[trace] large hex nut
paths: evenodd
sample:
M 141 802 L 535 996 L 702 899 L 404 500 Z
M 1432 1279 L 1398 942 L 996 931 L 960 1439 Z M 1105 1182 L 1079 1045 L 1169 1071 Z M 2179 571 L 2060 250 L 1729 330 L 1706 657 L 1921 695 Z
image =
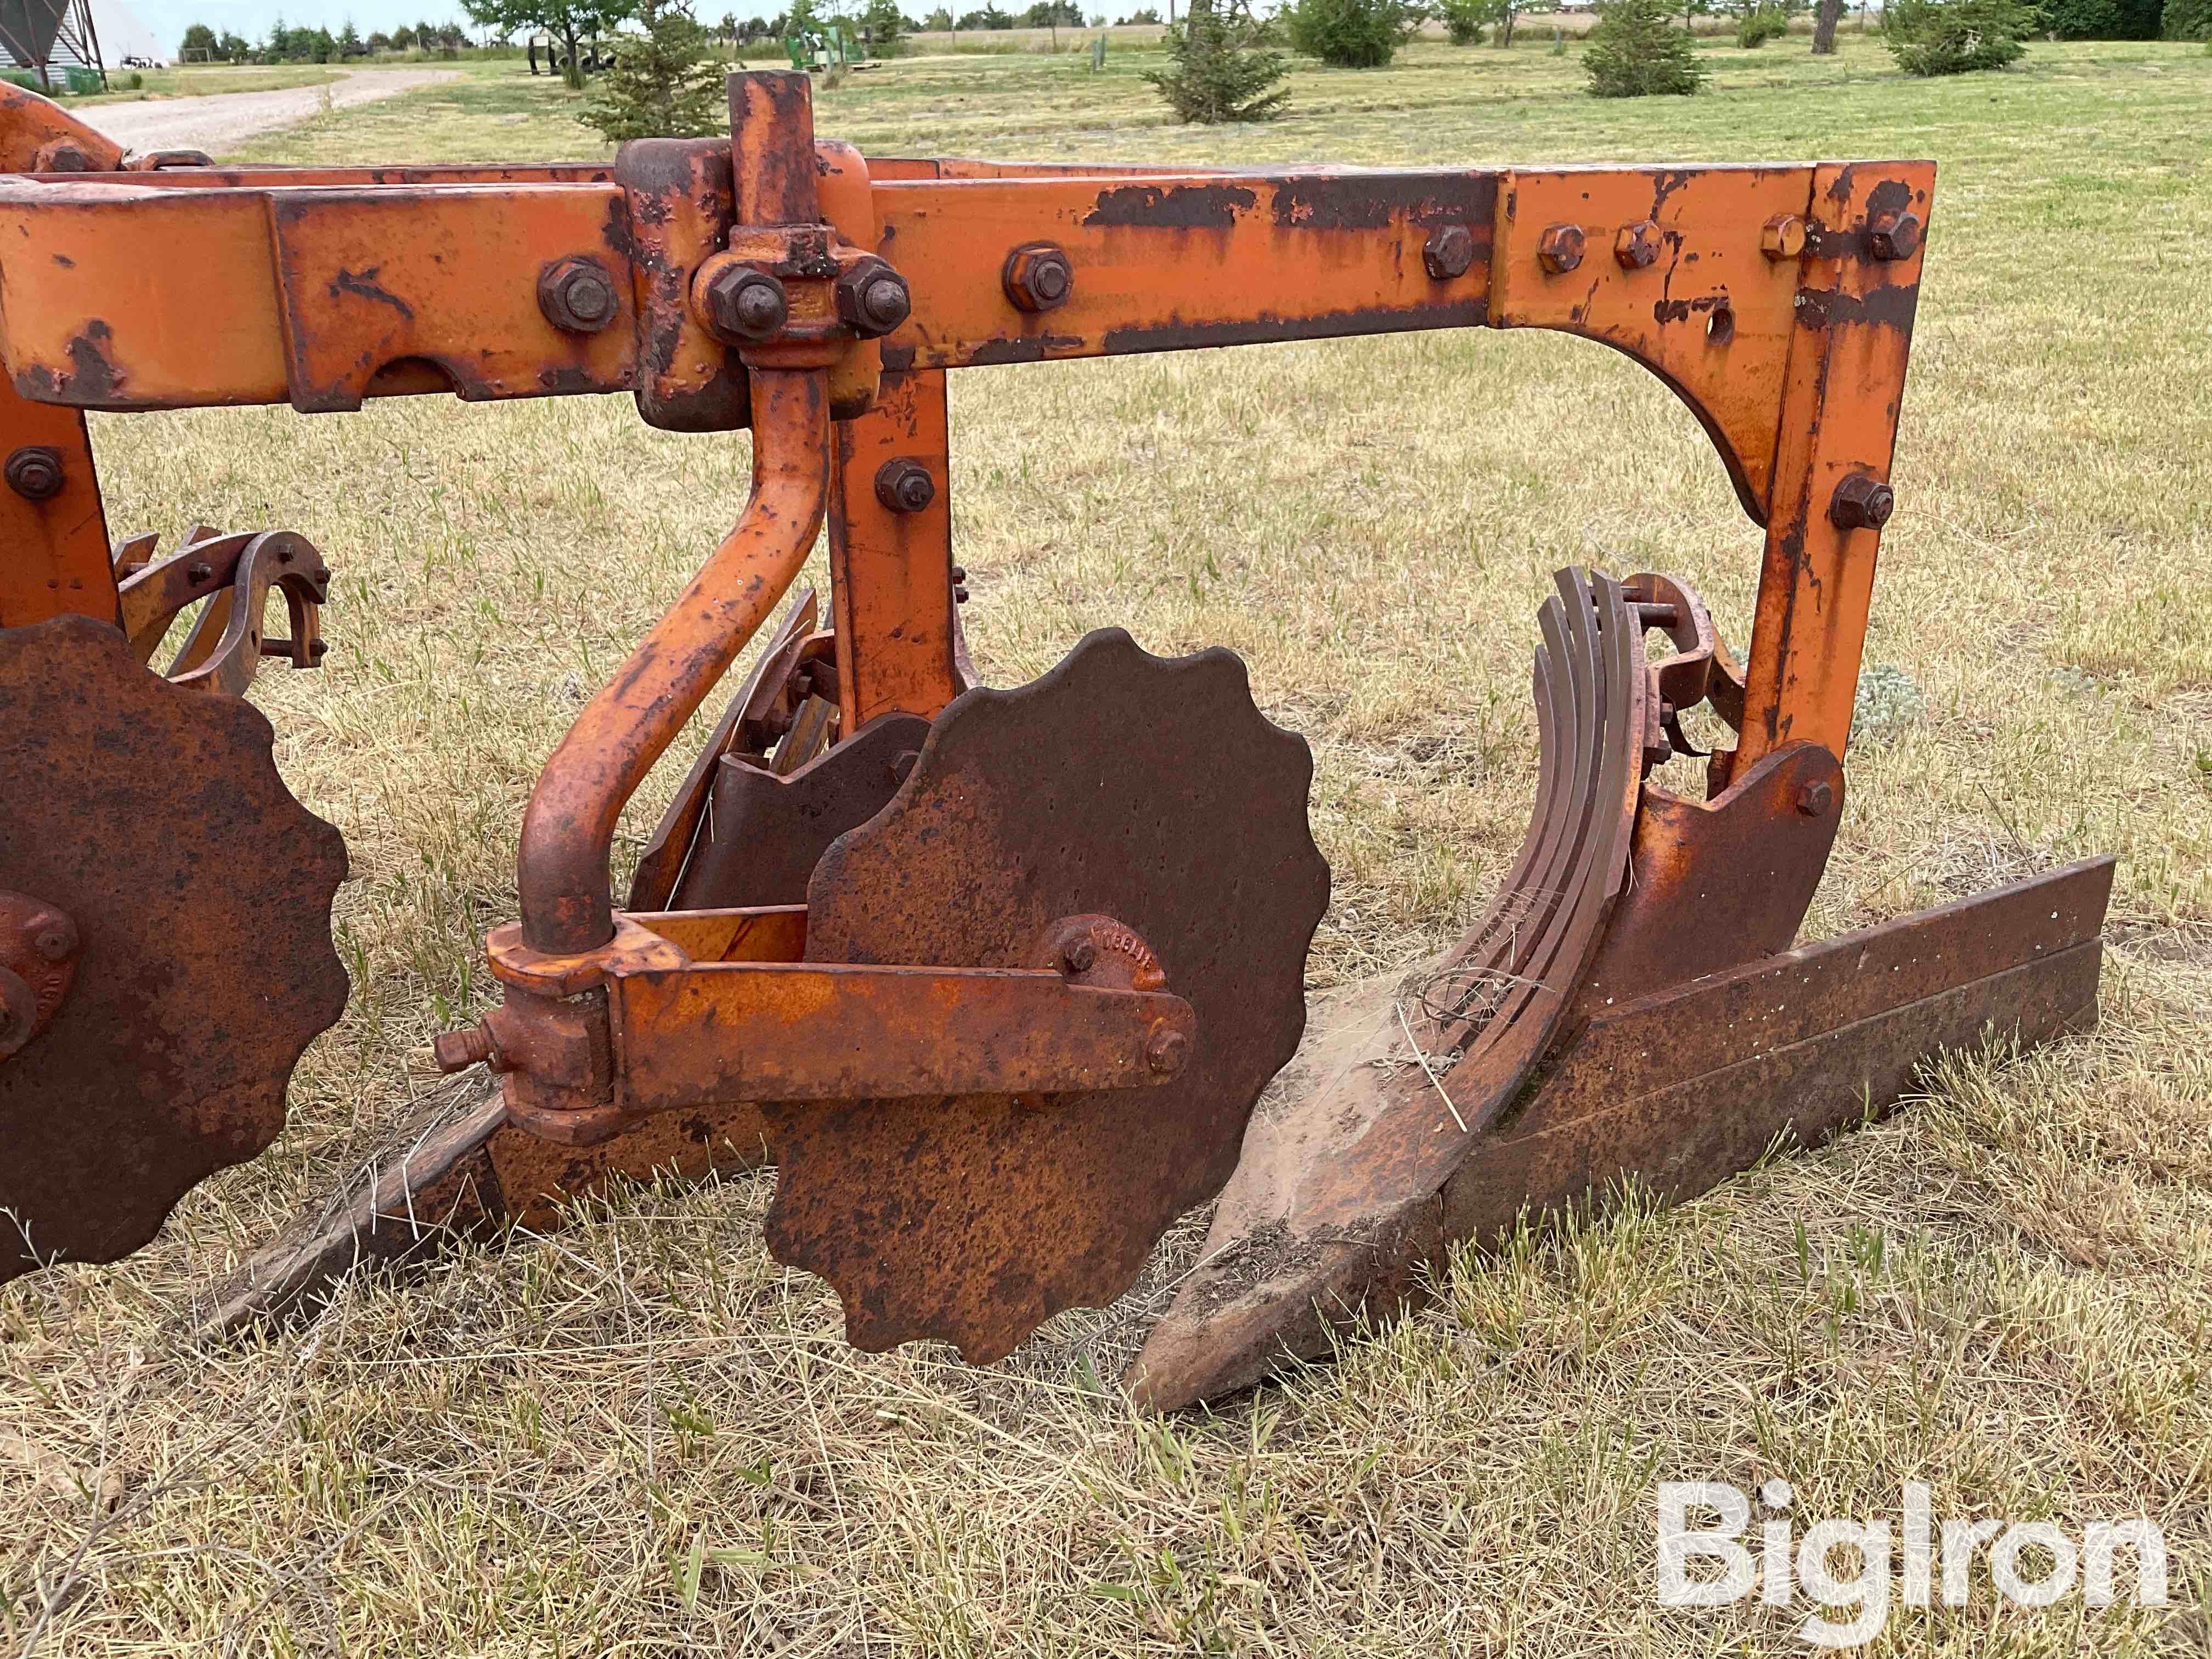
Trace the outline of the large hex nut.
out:
M 1540 236 L 1537 254 L 1540 265 L 1549 274 L 1559 275 L 1572 271 L 1581 264 L 1584 257 L 1586 243 L 1585 233 L 1580 225 L 1570 223 L 1558 223 L 1547 227 Z
M 1661 250 L 1661 233 L 1655 222 L 1646 220 L 1622 227 L 1617 234 L 1614 245 L 1614 253 L 1617 262 L 1624 270 L 1638 270 L 1649 268 L 1657 261 Z
M 697 293 L 699 309 L 708 331 L 726 343 L 736 345 L 761 343 L 781 332 L 789 317 L 788 300 L 781 283 L 772 274 L 748 267 L 731 265 L 716 271 Z
M 1463 224 L 1449 224 L 1437 228 L 1427 240 L 1423 250 L 1424 266 L 1431 280 L 1441 282 L 1455 280 L 1466 275 L 1474 264 L 1476 248 L 1474 236 L 1470 228 Z
M 1796 259 L 1802 254 L 1808 240 L 1807 224 L 1802 217 L 1790 214 L 1775 215 L 1764 222 L 1761 231 L 1761 251 L 1768 260 L 1778 263 Z
M 1030 313 L 1042 313 L 1065 304 L 1072 296 L 1074 275 L 1071 260 L 1063 248 L 1049 242 L 1028 244 L 1016 247 L 1009 255 L 1001 279 L 1007 298 L 1018 308 Z
M 1832 495 L 1829 510 L 1831 522 L 1844 531 L 1867 529 L 1880 530 L 1892 516 L 1895 504 L 1892 486 L 1867 474 L 1852 474 L 1840 481 Z
M 48 501 L 60 493 L 67 481 L 61 452 L 49 446 L 21 447 L 9 454 L 4 465 L 5 482 L 13 491 L 27 501 L 36 502 Z
M 617 319 L 621 307 L 612 276 L 597 259 L 580 256 L 562 258 L 548 265 L 539 276 L 538 297 L 542 313 L 556 328 L 572 334 L 587 335 L 604 331 Z
M 879 502 L 889 511 L 903 515 L 925 511 L 936 497 L 936 484 L 927 465 L 910 458 L 896 458 L 884 464 L 878 470 L 874 481 L 874 492 Z
M 857 261 L 840 276 L 835 288 L 835 304 L 839 318 L 862 339 L 875 338 L 890 333 L 904 322 L 911 312 L 911 296 L 906 280 L 889 264 L 871 255 Z
M 1907 211 L 1878 214 L 1869 222 L 1869 247 L 1874 258 L 1880 261 L 1898 261 L 1911 258 L 1920 246 L 1923 226 L 1917 216 Z

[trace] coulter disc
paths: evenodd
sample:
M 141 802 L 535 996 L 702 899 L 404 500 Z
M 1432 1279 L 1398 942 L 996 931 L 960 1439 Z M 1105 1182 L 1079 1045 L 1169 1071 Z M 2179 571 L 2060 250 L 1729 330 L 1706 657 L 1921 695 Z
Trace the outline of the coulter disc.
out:
M 307 811 L 286 789 L 272 762 L 273 729 L 258 710 L 234 696 L 173 685 L 140 664 L 117 629 L 70 616 L 0 634 L 0 887 L 67 916 L 76 939 L 71 983 L 33 1036 L 0 1063 L 0 1283 L 55 1260 L 113 1261 L 149 1241 L 181 1195 L 210 1174 L 259 1154 L 283 1128 L 289 1076 L 308 1042 L 339 1018 L 349 986 L 331 937 L 331 905 L 347 865 L 337 830 Z

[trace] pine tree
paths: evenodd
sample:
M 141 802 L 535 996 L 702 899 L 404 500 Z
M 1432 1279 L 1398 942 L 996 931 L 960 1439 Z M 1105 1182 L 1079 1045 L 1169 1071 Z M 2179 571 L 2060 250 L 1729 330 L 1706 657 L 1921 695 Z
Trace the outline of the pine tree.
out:
M 1705 74 L 1688 30 L 1674 26 L 1670 0 L 1599 0 L 1599 22 L 1590 30 L 1583 58 L 1592 96 L 1626 97 L 1659 94 L 1686 95 L 1696 92 Z
M 1174 66 L 1170 70 L 1148 72 L 1142 77 L 1159 90 L 1180 121 L 1208 124 L 1269 119 L 1278 115 L 1289 94 L 1278 84 L 1285 74 L 1283 57 L 1262 46 L 1258 29 L 1248 15 L 1231 16 L 1220 8 L 1220 0 L 1191 0 L 1188 18 L 1168 30 L 1164 46 Z
M 645 33 L 619 37 L 613 65 L 605 71 L 581 118 L 612 141 L 658 137 L 706 137 L 726 130 L 725 66 L 709 57 L 708 32 L 693 16 L 685 0 L 641 0 L 637 14 Z

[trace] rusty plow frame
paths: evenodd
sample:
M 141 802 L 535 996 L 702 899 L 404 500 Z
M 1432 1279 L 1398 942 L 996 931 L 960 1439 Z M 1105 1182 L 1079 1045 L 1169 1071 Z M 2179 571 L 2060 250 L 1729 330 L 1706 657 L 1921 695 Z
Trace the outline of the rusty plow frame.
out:
M 542 1224 L 610 1174 L 776 1164 L 770 1249 L 834 1284 L 860 1346 L 938 1338 L 989 1362 L 1060 1311 L 1119 1297 L 1176 1218 L 1218 1199 L 1206 1249 L 1132 1368 L 1135 1395 L 1165 1408 L 1234 1391 L 1415 1299 L 1449 1249 L 1633 1179 L 1677 1197 L 1896 1103 L 1931 1054 L 1995 1038 L 2033 1044 L 2094 1021 L 2109 859 L 1820 944 L 1795 943 L 1832 845 L 1935 179 L 1929 162 L 1225 172 L 876 159 L 817 137 L 804 75 L 733 75 L 731 139 L 633 142 L 609 165 L 223 169 L 191 156 L 131 161 L 30 94 L 0 94 L 0 292 L 4 292 L 0 673 L 46 738 L 0 753 L 10 791 L 91 740 L 64 717 L 72 702 L 130 710 L 264 805 L 201 815 L 212 855 L 257 834 L 300 872 L 264 925 L 303 969 L 218 1091 L 179 1103 L 106 1080 L 101 1132 L 131 1135 L 129 1225 L 81 1223 L 117 1176 L 63 1129 L 73 1073 L 39 1055 L 85 1052 L 152 937 L 130 934 L 87 866 L 0 834 L 0 1198 L 32 1243 L 0 1279 L 57 1257 L 108 1261 L 143 1243 L 190 1182 L 268 1144 L 298 1050 L 337 1015 L 327 925 L 343 854 L 274 780 L 266 724 L 235 701 L 264 654 L 314 666 L 329 574 L 301 538 L 195 531 L 167 560 L 106 534 L 84 413 L 281 402 L 311 415 L 427 392 L 475 400 L 623 392 L 660 428 L 752 434 L 753 486 L 733 528 L 550 757 L 522 823 L 516 921 L 487 943 L 502 1003 L 435 1046 L 440 1066 L 495 1073 L 498 1093 L 408 1138 L 349 1196 L 254 1261 L 209 1316 L 236 1325 L 441 1224 Z M 1454 949 L 1308 1029 L 1303 972 L 1329 879 L 1307 827 L 1308 749 L 1263 717 L 1230 653 L 1163 660 L 1109 629 L 1030 686 L 981 686 L 965 652 L 950 514 L 946 374 L 969 367 L 1474 326 L 1552 329 L 1602 343 L 1644 364 L 1696 414 L 1765 544 L 1747 657 L 1731 658 L 1695 592 L 1661 574 L 1564 569 L 1540 610 L 1532 678 L 1541 772 L 1525 845 L 1492 908 Z M 610 861 L 618 815 L 744 649 L 761 647 L 617 905 Z M 1693 799 L 1651 781 L 1698 708 L 1732 734 Z M 209 603 L 166 683 L 143 667 L 185 605 Z M 827 599 L 793 585 L 826 527 Z M 291 639 L 259 631 L 272 589 L 290 606 Z

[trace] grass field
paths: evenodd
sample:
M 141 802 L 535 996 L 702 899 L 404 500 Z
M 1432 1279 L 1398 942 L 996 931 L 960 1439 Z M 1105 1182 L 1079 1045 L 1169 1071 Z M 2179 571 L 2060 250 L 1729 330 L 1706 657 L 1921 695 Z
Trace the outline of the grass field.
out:
M 155 99 L 205 96 L 326 84 L 340 79 L 342 70 L 312 64 L 289 64 L 267 66 L 179 65 L 169 69 L 111 71 L 109 92 L 67 100 L 70 108 Z M 125 83 L 134 73 L 143 84 L 134 88 Z
M 188 1198 L 155 1247 L 118 1269 L 64 1268 L 0 1291 L 0 1632 L 46 1654 L 1709 1653 L 1795 1651 L 1796 1610 L 1650 1606 L 1654 1481 L 1789 1479 L 1804 1516 L 1895 1516 L 1902 1480 L 1929 1482 L 1936 1515 L 2158 1519 L 2175 1553 L 2170 1613 L 2002 1610 L 1984 1581 L 1966 1608 L 1893 1613 L 1880 1653 L 2212 1654 L 2212 57 L 2192 46 L 2039 45 L 2014 73 L 1911 84 L 1853 34 L 1839 58 L 1708 47 L 1713 87 L 1694 100 L 1589 101 L 1569 57 L 1419 45 L 1390 72 L 1297 74 L 1289 118 L 1261 129 L 1176 129 L 1137 76 L 1146 58 L 928 57 L 858 76 L 819 100 L 818 130 L 885 153 L 1396 163 L 1934 155 L 1942 167 L 1869 659 L 1891 694 L 1854 743 L 1849 813 L 1808 930 L 1823 936 L 2100 850 L 2120 855 L 2101 1032 L 2023 1060 L 1961 1059 L 1904 1115 L 1665 1212 L 1640 1202 L 1457 1267 L 1440 1307 L 1217 1414 L 1150 1419 L 1099 1389 L 1145 1306 L 1066 1316 L 1002 1367 L 975 1372 L 934 1349 L 870 1358 L 843 1348 L 835 1297 L 768 1260 L 757 1233 L 772 1177 L 623 1194 L 561 1234 L 459 1254 L 418 1283 L 357 1282 L 313 1326 L 240 1351 L 200 1351 L 175 1334 L 188 1301 L 438 1089 L 427 1041 L 490 1000 L 477 939 L 514 911 L 514 832 L 531 780 L 580 702 L 678 590 L 742 500 L 744 441 L 652 433 L 623 398 L 498 406 L 392 400 L 343 420 L 252 410 L 97 420 L 115 527 L 284 524 L 310 534 L 337 570 L 324 672 L 263 678 L 288 779 L 352 848 L 338 918 L 354 1002 L 304 1063 L 281 1145 Z M 1654 380 L 1584 343 L 1479 332 L 968 373 L 956 378 L 954 495 L 970 637 L 988 678 L 1018 684 L 1105 623 L 1164 653 L 1224 642 L 1246 655 L 1261 705 L 1315 746 L 1314 820 L 1336 882 L 1310 969 L 1317 988 L 1411 962 L 1471 920 L 1512 859 L 1534 777 L 1527 661 L 1549 571 L 1569 562 L 1673 571 L 1702 586 L 1740 649 L 1759 548 L 1696 423 Z M 256 142 L 253 160 L 526 159 L 603 153 L 557 86 L 488 65 L 462 80 Z M 625 828 L 629 857 L 673 781 L 657 777 Z

